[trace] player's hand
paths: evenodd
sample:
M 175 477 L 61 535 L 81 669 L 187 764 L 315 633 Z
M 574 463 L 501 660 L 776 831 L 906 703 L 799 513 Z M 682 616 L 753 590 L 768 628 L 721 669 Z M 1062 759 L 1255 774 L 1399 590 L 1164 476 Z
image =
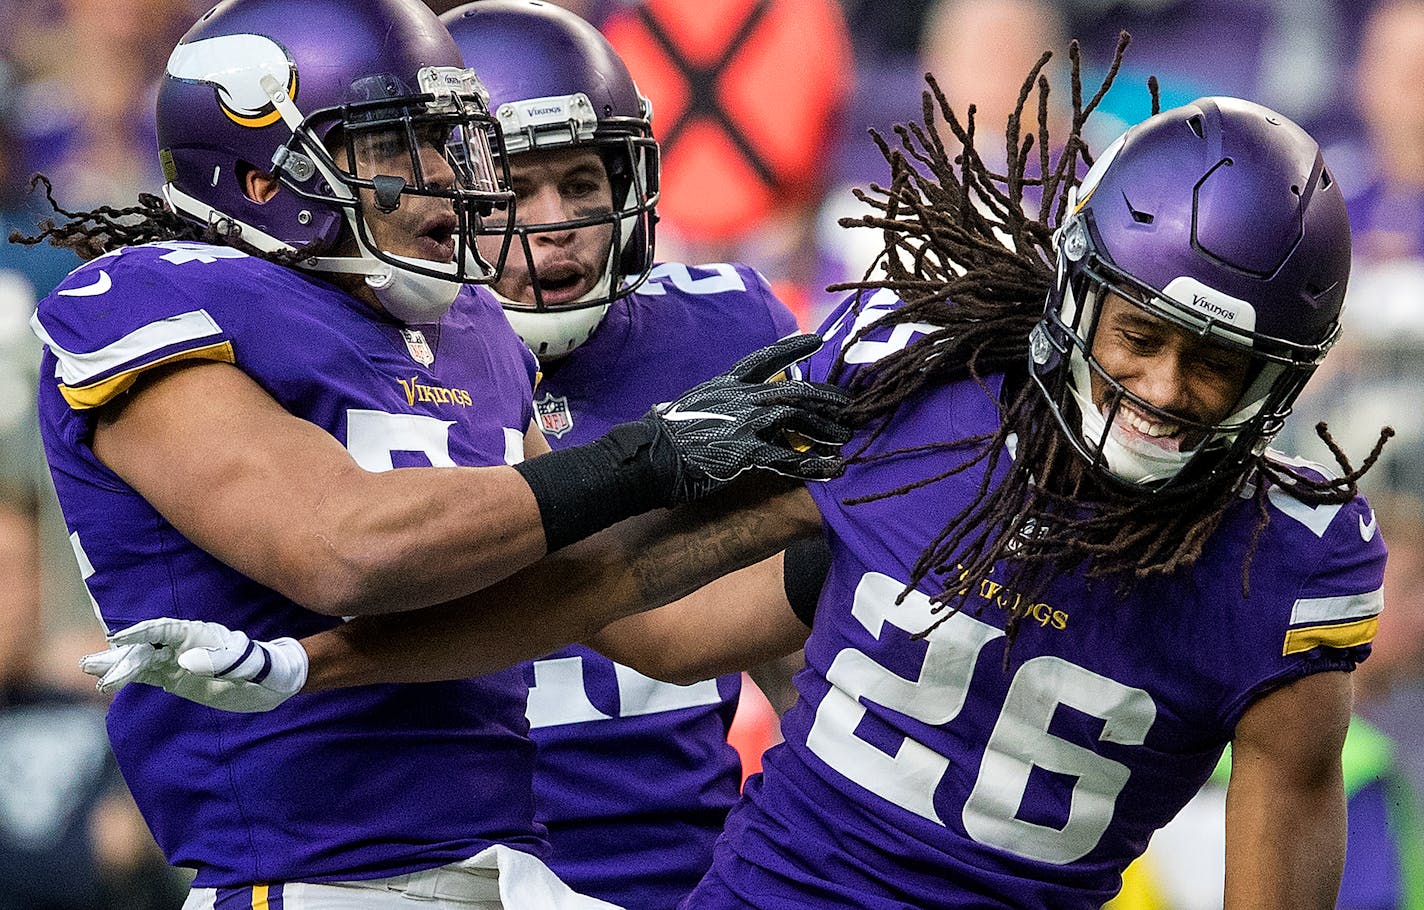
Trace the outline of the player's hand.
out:
M 244 634 L 216 623 L 162 618 L 141 622 L 110 636 L 111 648 L 81 658 L 81 667 L 87 674 L 98 677 L 98 689 L 109 694 L 134 681 L 153 685 L 191 701 L 227 711 L 250 713 L 271 710 L 301 690 L 307 678 L 308 660 L 305 650 L 295 639 L 282 638 L 271 641 L 253 641 Z
M 841 416 L 850 398 L 836 385 L 783 378 L 789 367 L 820 349 L 823 340 L 815 334 L 792 335 L 741 359 L 728 372 L 697 385 L 674 402 L 655 407 L 643 420 L 654 422 L 657 432 L 651 454 L 659 477 L 667 482 L 671 505 L 699 499 L 748 470 L 760 469 L 802 479 L 822 480 L 839 475 L 843 462 L 833 451 L 852 437 Z

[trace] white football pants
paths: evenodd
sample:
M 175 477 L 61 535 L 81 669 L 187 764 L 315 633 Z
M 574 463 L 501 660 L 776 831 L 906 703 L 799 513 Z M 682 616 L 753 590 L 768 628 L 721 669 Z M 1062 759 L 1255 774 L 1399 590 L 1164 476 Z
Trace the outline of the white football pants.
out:
M 234 888 L 191 890 L 182 910 L 621 910 L 613 904 L 573 892 L 538 857 L 497 844 L 469 859 L 442 867 L 382 879 L 337 883 L 287 883 Z

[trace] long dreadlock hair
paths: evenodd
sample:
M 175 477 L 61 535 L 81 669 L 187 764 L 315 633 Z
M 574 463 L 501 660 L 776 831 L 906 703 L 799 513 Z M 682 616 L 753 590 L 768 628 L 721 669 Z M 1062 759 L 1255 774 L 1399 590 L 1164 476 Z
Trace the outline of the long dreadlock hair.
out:
M 42 174 L 36 174 L 30 181 L 31 191 L 42 184 L 50 208 L 65 220 L 48 219 L 40 222 L 38 234 L 27 235 L 17 230 L 9 234 L 9 242 L 25 245 L 36 245 L 47 241 L 54 246 L 72 250 L 86 261 L 123 247 L 163 241 L 187 241 L 233 246 L 281 265 L 291 266 L 321 252 L 315 244 L 296 251 L 271 253 L 257 250 L 241 242 L 241 229 L 228 218 L 204 224 L 173 211 L 160 196 L 140 192 L 135 205 L 126 207 L 104 206 L 85 212 L 68 211 L 55 200 L 51 181 Z
M 937 475 L 848 501 L 853 504 L 894 497 L 982 465 L 983 479 L 971 504 L 949 519 L 914 564 L 905 594 L 933 575 L 941 587 L 931 598 L 940 615 L 923 636 L 958 610 L 1000 560 L 1009 560 L 1008 587 L 1022 593 L 1008 613 L 1010 642 L 1021 620 L 1051 578 L 1081 566 L 1088 579 L 1110 579 L 1124 595 L 1141 580 L 1173 574 L 1194 564 L 1233 500 L 1250 495 L 1258 516 L 1242 566 L 1242 595 L 1250 595 L 1250 563 L 1268 520 L 1266 490 L 1272 483 L 1306 505 L 1348 502 L 1393 431 L 1386 427 L 1361 467 L 1354 469 L 1323 423 L 1316 428 L 1343 471 L 1340 478 L 1318 480 L 1264 454 L 1254 456 L 1240 473 L 1195 490 L 1135 496 L 1097 480 L 1051 416 L 1045 396 L 1027 379 L 1029 334 L 1041 318 L 1055 277 L 1053 231 L 1067 212 L 1069 193 L 1078 183 L 1078 163 L 1093 164 L 1082 128 L 1113 82 L 1131 37 L 1121 34 L 1109 70 L 1094 94 L 1084 102 L 1079 43 L 1069 44 L 1072 112 L 1068 135 L 1054 161 L 1048 123 L 1049 82 L 1042 72 L 1052 54 L 1045 52 L 1024 80 L 1004 134 L 1006 157 L 1005 174 L 992 172 L 976 149 L 975 106 L 960 120 L 931 74 L 922 98 L 923 122 L 896 125 L 899 148 L 874 131 L 871 136 L 891 167 L 890 185 L 854 191 L 872 213 L 840 220 L 843 227 L 870 227 L 884 232 L 885 248 L 861 281 L 832 286 L 831 291 L 892 290 L 904 304 L 858 331 L 853 340 L 898 323 L 927 323 L 938 328 L 850 379 L 852 421 L 871 430 L 851 461 L 868 462 L 904 454 L 911 450 L 865 454 L 904 402 L 929 385 L 972 377 L 989 394 L 988 374 L 1006 373 L 998 430 L 929 447 L 961 453 Z M 992 483 L 1012 438 L 1017 440 L 1002 483 Z M 1037 211 L 1025 213 L 1024 190 L 1039 187 Z M 937 125 L 942 118 L 961 151 L 949 151 Z M 1032 96 L 1036 107 L 1036 128 L 1024 129 L 1024 115 Z M 1147 80 L 1154 115 L 1161 110 L 1156 78 Z M 835 369 L 845 369 L 843 353 Z

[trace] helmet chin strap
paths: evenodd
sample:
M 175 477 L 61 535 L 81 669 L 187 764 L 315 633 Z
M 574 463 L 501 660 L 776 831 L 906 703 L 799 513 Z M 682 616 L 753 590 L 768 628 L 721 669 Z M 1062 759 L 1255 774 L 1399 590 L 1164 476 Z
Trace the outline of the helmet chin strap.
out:
M 402 268 L 377 258 L 362 239 L 363 235 L 354 222 L 358 215 L 348 210 L 347 218 L 360 255 L 352 257 L 317 257 L 304 262 L 301 267 L 316 271 L 361 275 L 380 305 L 389 315 L 406 324 L 426 324 L 439 321 L 454 303 L 462 285 L 459 276 L 461 270 L 456 262 L 447 263 L 399 255 L 386 251 L 383 255 L 398 262 L 408 263 L 418 268 L 449 274 L 448 278 L 429 275 Z M 465 256 L 472 255 L 467 248 Z
M 304 261 L 301 266 L 312 271 L 361 275 L 383 309 L 399 321 L 409 324 L 424 324 L 438 321 L 451 307 L 462 285 L 456 277 L 458 269 L 455 263 L 443 263 L 386 253 L 390 258 L 423 268 L 449 272 L 449 279 L 421 274 L 369 257 L 322 257 Z

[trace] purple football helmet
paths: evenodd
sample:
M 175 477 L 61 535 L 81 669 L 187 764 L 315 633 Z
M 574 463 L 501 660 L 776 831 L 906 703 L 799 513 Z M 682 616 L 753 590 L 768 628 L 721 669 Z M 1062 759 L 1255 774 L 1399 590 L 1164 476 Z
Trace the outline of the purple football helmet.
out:
M 1030 370 L 1064 433 L 1100 477 L 1137 492 L 1188 488 L 1240 473 L 1251 457 L 1262 453 L 1283 424 L 1296 397 L 1336 339 L 1350 266 L 1350 236 L 1345 204 L 1314 140 L 1293 122 L 1257 103 L 1216 96 L 1160 113 L 1126 131 L 1097 160 L 1069 200 L 1067 215 L 1055 236 L 1058 276 L 1043 318 L 1030 337 Z M 1110 293 L 1217 346 L 1246 354 L 1250 364 L 1244 391 L 1226 418 L 1208 426 L 1156 408 L 1108 375 L 1092 352 L 1104 298 Z M 1123 402 L 1155 421 L 1185 425 L 1181 449 L 1138 445 L 1114 431 Z M 1094 405 L 1091 383 L 1095 376 L 1106 393 L 1103 407 Z
M 522 253 L 529 272 L 535 302 L 502 301 L 513 326 L 537 355 L 559 357 L 583 343 L 600 323 L 611 302 L 633 292 L 645 280 L 652 266 L 659 176 L 658 146 L 652 137 L 650 103 L 639 92 L 622 59 L 595 27 L 572 13 L 540 0 L 478 0 L 445 13 L 442 19 L 467 61 L 480 72 L 510 157 L 534 150 L 589 148 L 600 154 L 614 194 L 610 211 L 559 223 L 517 223 L 513 230 L 517 242 L 515 255 Z M 600 282 L 577 300 L 556 305 L 545 304 L 529 235 L 609 224 L 613 229 L 608 265 Z
M 314 270 L 363 275 L 387 310 L 407 321 L 428 321 L 449 306 L 461 282 L 490 282 L 496 268 L 478 256 L 468 239 L 491 208 L 511 204 L 495 165 L 499 138 L 482 86 L 435 15 L 417 0 L 316 0 L 302 4 L 298 15 L 286 0 L 222 0 L 190 29 L 170 56 L 157 101 L 157 131 L 169 205 L 183 215 L 214 226 L 265 253 L 312 252 L 300 265 Z M 387 214 L 418 197 L 445 199 L 457 218 L 432 217 L 430 247 L 455 253 L 416 258 L 384 251 L 372 238 L 367 206 Z M 263 204 L 248 197 L 243 184 L 252 171 L 273 173 L 282 188 Z M 355 239 L 356 255 L 328 255 L 347 229 Z

